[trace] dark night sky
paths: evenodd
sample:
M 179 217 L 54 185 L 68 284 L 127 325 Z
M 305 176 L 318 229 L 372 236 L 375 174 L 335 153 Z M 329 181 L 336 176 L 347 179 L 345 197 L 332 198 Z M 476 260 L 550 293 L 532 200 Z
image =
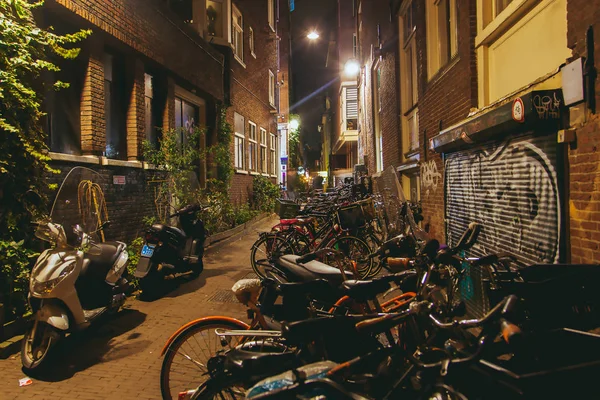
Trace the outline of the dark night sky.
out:
M 295 0 L 295 10 L 291 13 L 292 25 L 292 64 L 293 94 L 291 101 L 291 113 L 299 114 L 301 121 L 301 139 L 312 150 L 309 154 L 309 160 L 319 159 L 321 138 L 318 128 L 324 109 L 324 98 L 327 90 L 320 90 L 335 78 L 330 67 L 325 69 L 330 30 L 336 28 L 336 0 Z M 309 40 L 305 35 L 313 29 L 319 33 L 320 37 L 314 41 Z

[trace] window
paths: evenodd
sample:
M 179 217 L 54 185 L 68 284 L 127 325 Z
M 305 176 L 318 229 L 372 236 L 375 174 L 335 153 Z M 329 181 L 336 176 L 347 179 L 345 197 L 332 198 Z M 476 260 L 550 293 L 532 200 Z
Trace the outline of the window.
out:
M 414 15 L 415 9 L 413 0 L 408 6 L 400 18 L 400 30 L 402 34 L 400 43 L 401 47 L 401 86 L 403 109 L 405 111 L 410 109 L 417 104 L 417 96 L 418 94 L 417 81 L 416 42 L 415 35 L 416 27 L 414 24 Z
M 235 5 L 232 5 L 232 43 L 235 56 L 241 61 L 243 62 L 243 20 L 242 15 Z
M 272 31 L 275 31 L 275 6 L 274 1 L 276 0 L 267 0 L 268 2 L 268 24 Z
M 418 126 L 418 108 L 416 107 L 418 102 L 418 88 L 416 40 L 415 11 L 415 2 L 414 0 L 401 10 L 399 22 L 400 50 L 400 87 L 402 110 L 401 116 L 402 136 L 402 144 L 403 148 L 407 149 L 406 153 L 412 153 L 419 147 Z M 381 140 L 380 143 L 381 148 L 383 147 Z
M 175 126 L 179 131 L 178 143 L 186 144 L 188 141 L 188 135 L 192 133 L 195 127 L 197 127 L 199 123 L 199 107 L 179 97 L 175 97 Z
M 269 149 L 270 159 L 270 169 L 269 173 L 272 175 L 275 175 L 276 165 L 276 137 L 275 135 L 271 133 L 270 136 L 270 145 Z
M 357 34 L 355 33 L 353 33 L 353 58 L 358 58 L 358 51 Z
M 427 0 L 426 6 L 427 30 L 428 70 L 428 78 L 433 77 L 441 68 L 447 64 L 457 51 L 457 23 L 456 0 Z
M 209 36 L 223 38 L 223 5 L 222 0 L 207 0 L 206 5 L 206 19 L 207 32 Z
M 374 124 L 375 130 L 375 153 L 376 171 L 378 172 L 383 170 L 383 145 L 382 136 L 381 117 L 382 107 L 381 84 L 381 67 L 377 66 L 374 74 L 373 75 L 374 82 L 373 86 L 375 93 L 375 101 L 373 105 Z
M 249 31 L 249 47 L 251 55 L 255 58 L 256 58 L 255 49 L 255 45 L 254 32 L 252 28 L 250 26 Z
M 258 161 L 257 163 L 258 155 L 257 141 L 256 132 L 256 126 L 253 122 L 249 122 L 249 143 L 248 166 L 249 171 L 256 171 L 258 166 Z
M 245 164 L 245 134 L 244 129 L 245 125 L 245 121 L 244 117 L 239 114 L 235 113 L 234 116 L 234 135 L 235 133 L 234 142 L 234 165 L 236 169 L 240 170 L 244 170 Z
M 106 139 L 105 156 L 114 159 L 126 159 L 126 118 L 127 108 L 124 78 L 125 74 L 123 62 L 113 55 L 105 52 L 103 57 L 104 75 L 105 118 L 106 130 Z
M 260 172 L 265 173 L 267 173 L 267 141 L 266 130 L 262 128 L 260 130 Z
M 61 70 L 49 74 L 52 83 L 58 80 L 70 83 L 70 87 L 58 91 L 50 90 L 45 94 L 45 108 L 47 113 L 44 119 L 48 142 L 49 151 L 77 155 L 81 155 L 81 96 L 87 68 L 87 59 L 79 58 L 72 60 L 58 60 L 54 63 L 59 66 Z
M 494 17 L 495 17 L 499 15 L 512 1 L 513 0 L 494 0 L 494 13 L 493 11 Z
M 345 99 L 346 125 L 345 130 L 357 130 L 358 122 L 358 91 L 357 87 L 347 87 L 345 91 Z
M 270 69 L 269 71 L 269 101 L 270 105 L 274 106 L 275 104 L 275 77 L 272 71 Z

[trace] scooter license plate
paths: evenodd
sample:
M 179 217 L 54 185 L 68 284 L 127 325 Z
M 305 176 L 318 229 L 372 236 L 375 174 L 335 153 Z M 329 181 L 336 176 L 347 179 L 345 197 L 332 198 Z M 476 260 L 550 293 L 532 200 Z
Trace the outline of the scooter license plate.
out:
M 142 249 L 141 252 L 141 256 L 147 257 L 151 257 L 153 255 L 154 251 L 154 246 L 149 245 L 145 244 Z

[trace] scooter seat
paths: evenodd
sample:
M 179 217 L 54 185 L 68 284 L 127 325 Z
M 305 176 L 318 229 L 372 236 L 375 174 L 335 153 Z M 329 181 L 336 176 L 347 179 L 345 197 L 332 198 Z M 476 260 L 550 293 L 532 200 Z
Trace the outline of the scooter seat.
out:
M 98 243 L 93 246 L 100 249 L 100 254 L 94 255 L 87 253 L 86 252 L 81 272 L 80 274 L 80 278 L 88 278 L 97 279 L 104 281 L 109 270 L 115 263 L 125 244 L 121 242 L 112 241 L 110 242 Z
M 300 281 L 309 281 L 317 279 L 325 279 L 333 285 L 338 286 L 344 280 L 342 274 L 339 269 L 315 260 L 303 264 L 297 263 L 298 255 L 284 255 L 277 260 L 276 265 L 280 268 L 290 273 Z M 345 270 L 346 279 L 352 279 L 352 274 Z
M 184 232 L 179 228 L 162 224 L 155 224 L 150 228 L 154 231 L 159 234 L 159 237 L 163 237 L 162 233 L 167 233 L 167 236 L 171 236 L 175 238 L 177 242 L 183 245 L 186 241 L 187 238 Z

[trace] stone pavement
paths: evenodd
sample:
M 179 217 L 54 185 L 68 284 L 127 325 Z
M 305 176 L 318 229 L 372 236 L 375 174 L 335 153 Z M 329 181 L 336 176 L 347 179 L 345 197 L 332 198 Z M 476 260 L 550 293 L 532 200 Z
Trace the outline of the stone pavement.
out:
M 162 360 L 160 353 L 165 342 L 172 333 L 185 323 L 200 317 L 212 315 L 226 315 L 246 320 L 245 307 L 237 302 L 229 289 L 237 280 L 252 275 L 249 258 L 251 245 L 258 237 L 255 232 L 269 229 L 277 220 L 267 218 L 237 239 L 205 255 L 205 270 L 197 280 L 188 281 L 183 277 L 171 282 L 172 290 L 160 299 L 150 302 L 128 299 L 124 310 L 113 316 L 107 316 L 105 324 L 100 321 L 85 331 L 67 337 L 56 349 L 58 354 L 52 362 L 52 367 L 45 375 L 33 379 L 33 384 L 19 388 L 19 379 L 26 376 L 21 369 L 20 354 L 15 354 L 4 360 L 0 360 L 0 400 L 29 399 L 160 399 L 159 377 Z

